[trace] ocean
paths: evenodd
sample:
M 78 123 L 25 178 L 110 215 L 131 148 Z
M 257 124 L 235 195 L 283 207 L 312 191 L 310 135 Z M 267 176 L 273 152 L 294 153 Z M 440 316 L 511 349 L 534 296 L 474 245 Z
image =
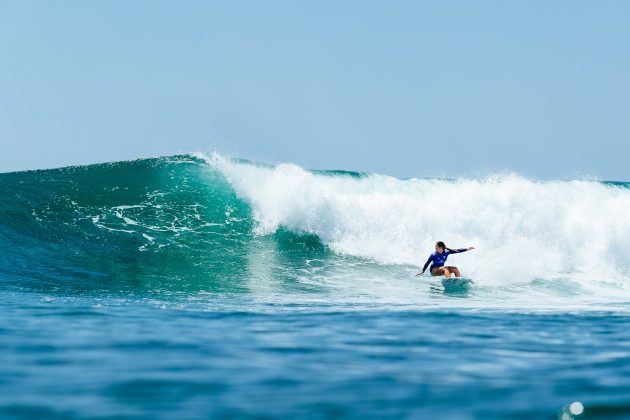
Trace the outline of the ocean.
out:
M 202 153 L 94 165 L 0 174 L 0 418 L 437 418 L 441 419 L 630 418 L 630 183 L 593 180 L 539 181 L 512 174 L 456 179 L 400 179 L 378 174 L 305 169 L 293 164 L 270 165 Z M 448 257 L 475 285 L 468 291 L 446 292 L 438 278 L 417 275 L 438 240 L 453 248 L 475 246 L 474 250 Z

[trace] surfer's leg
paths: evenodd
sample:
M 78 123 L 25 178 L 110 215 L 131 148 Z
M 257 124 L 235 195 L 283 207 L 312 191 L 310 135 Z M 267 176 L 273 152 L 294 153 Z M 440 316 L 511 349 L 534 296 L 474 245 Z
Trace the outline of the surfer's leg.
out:
M 444 272 L 444 267 L 436 267 L 431 270 L 431 275 L 434 276 L 439 276 L 443 274 Z
M 451 274 L 451 271 L 449 269 L 453 267 L 443 267 L 444 269 L 444 274 L 446 278 L 450 278 Z
M 455 274 L 455 277 L 459 277 L 461 276 L 460 272 L 457 267 L 453 266 L 450 266 L 446 267 L 449 271 Z

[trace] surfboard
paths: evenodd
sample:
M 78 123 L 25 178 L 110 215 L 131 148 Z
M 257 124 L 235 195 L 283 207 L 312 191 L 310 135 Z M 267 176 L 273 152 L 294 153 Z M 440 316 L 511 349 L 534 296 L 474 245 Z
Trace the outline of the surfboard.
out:
M 466 291 L 470 289 L 474 283 L 471 279 L 467 278 L 460 277 L 458 278 L 442 278 L 442 284 L 446 292 L 447 291 Z

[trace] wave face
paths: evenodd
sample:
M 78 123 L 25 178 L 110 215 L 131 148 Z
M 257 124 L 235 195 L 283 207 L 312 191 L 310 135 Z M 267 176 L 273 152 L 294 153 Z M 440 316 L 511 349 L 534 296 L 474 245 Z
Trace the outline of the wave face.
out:
M 0 269 L 4 278 L 22 286 L 55 288 L 68 291 L 94 290 L 127 291 L 141 286 L 147 289 L 182 290 L 209 287 L 216 289 L 237 290 L 247 268 L 243 261 L 243 246 L 249 242 L 251 227 L 250 208 L 237 197 L 221 175 L 209 169 L 203 161 L 185 156 L 39 171 L 4 174 L 0 176 L 1 204 L 3 217 L 0 232 L 4 257 Z
M 630 300 L 630 216 L 630 184 L 592 181 L 561 181 L 535 182 L 512 174 L 478 179 L 398 179 L 381 175 L 334 171 L 309 171 L 292 164 L 273 166 L 200 154 L 50 170 L 0 174 L 1 204 L 0 239 L 3 250 L 0 272 L 5 284 L 20 288 L 54 290 L 64 293 L 105 292 L 180 294 L 199 293 L 250 293 L 254 298 L 325 299 L 384 301 L 414 303 L 432 300 L 425 290 L 431 279 L 414 277 L 438 239 L 453 247 L 475 246 L 476 250 L 448 259 L 478 284 L 476 306 L 487 300 L 528 307 L 547 301 L 551 307 L 558 302 L 604 302 Z

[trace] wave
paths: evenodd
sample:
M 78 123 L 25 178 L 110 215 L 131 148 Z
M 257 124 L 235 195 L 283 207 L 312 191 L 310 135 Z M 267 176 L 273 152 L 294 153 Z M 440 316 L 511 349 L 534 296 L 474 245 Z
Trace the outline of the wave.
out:
M 267 165 L 217 155 L 194 154 L 60 169 L 0 174 L 1 209 L 0 244 L 4 249 L 0 269 L 3 285 L 68 292 L 185 293 L 191 292 L 314 295 L 391 297 L 408 292 L 421 283 L 412 275 L 423 264 L 437 239 L 452 247 L 476 246 L 476 250 L 451 257 L 449 261 L 489 290 L 505 287 L 563 288 L 572 284 L 583 296 L 630 297 L 630 281 L 627 274 L 630 261 L 630 189 L 629 184 L 583 180 L 539 182 L 510 174 L 477 179 L 398 179 L 384 175 L 337 171 L 310 171 L 293 164 Z

